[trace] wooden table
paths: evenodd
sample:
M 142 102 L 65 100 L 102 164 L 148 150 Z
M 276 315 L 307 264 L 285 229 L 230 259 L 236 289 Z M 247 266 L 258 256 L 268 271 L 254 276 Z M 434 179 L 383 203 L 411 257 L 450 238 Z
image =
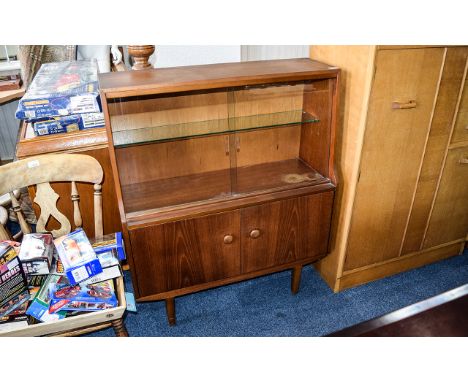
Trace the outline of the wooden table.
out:
M 414 304 L 380 317 L 342 330 L 328 335 L 335 337 L 354 337 L 358 336 L 371 337 L 403 337 L 430 336 L 437 337 L 441 336 L 454 337 L 461 337 L 468 336 L 468 283 L 457 288 L 420 302 Z

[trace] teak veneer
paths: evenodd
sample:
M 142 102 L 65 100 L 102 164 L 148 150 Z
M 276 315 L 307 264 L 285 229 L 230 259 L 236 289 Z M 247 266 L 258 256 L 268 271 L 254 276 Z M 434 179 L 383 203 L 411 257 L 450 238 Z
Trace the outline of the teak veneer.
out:
M 337 184 L 334 166 L 334 147 L 336 116 L 338 105 L 339 69 L 308 59 L 294 59 L 195 66 L 106 74 L 100 75 L 100 85 L 116 193 L 137 301 L 165 300 L 168 319 L 171 325 L 176 323 L 175 298 L 182 295 L 287 269 L 292 269 L 291 291 L 298 293 L 302 266 L 327 256 L 335 188 Z

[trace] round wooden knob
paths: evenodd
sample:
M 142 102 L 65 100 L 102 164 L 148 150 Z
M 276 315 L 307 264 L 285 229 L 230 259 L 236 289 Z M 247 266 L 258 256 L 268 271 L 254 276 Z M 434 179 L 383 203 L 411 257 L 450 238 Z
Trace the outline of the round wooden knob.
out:
M 250 233 L 250 237 L 254 239 L 259 237 L 260 235 L 260 230 L 256 229 L 252 230 Z
M 224 238 L 224 243 L 227 244 L 231 244 L 233 241 L 233 236 L 229 234 L 227 235 L 225 235 Z

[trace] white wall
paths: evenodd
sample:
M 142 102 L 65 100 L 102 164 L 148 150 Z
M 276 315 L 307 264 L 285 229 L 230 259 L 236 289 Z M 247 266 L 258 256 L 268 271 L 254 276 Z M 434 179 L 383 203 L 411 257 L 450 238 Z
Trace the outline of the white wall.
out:
M 155 53 L 150 58 L 150 63 L 156 68 L 193 65 L 231 62 L 239 62 L 241 58 L 241 50 L 240 45 L 189 45 L 185 46 L 167 45 L 156 45 Z
M 309 45 L 241 45 L 241 61 L 247 61 L 266 60 L 275 59 L 300 58 L 309 56 Z

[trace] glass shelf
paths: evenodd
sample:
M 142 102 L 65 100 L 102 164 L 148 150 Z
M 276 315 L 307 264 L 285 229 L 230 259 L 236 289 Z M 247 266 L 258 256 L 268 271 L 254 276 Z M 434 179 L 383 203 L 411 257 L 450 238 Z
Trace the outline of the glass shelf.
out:
M 289 111 L 236 117 L 231 118 L 189 122 L 186 123 L 152 126 L 152 113 L 143 113 L 112 116 L 111 122 L 114 144 L 115 147 L 124 147 L 129 145 L 141 143 L 160 142 L 179 139 L 185 139 L 191 137 L 199 137 L 212 135 L 278 127 L 294 125 L 304 123 L 316 123 L 320 120 L 315 116 L 302 110 L 293 110 Z

